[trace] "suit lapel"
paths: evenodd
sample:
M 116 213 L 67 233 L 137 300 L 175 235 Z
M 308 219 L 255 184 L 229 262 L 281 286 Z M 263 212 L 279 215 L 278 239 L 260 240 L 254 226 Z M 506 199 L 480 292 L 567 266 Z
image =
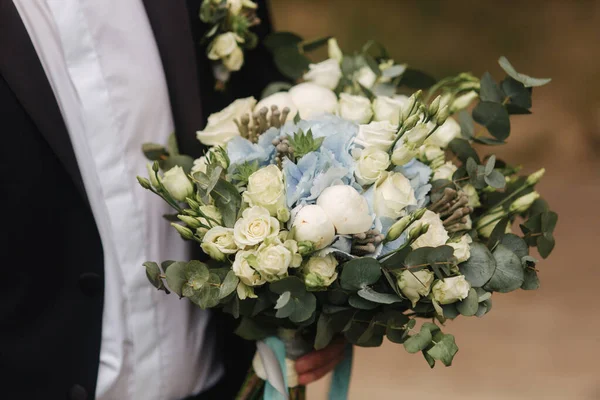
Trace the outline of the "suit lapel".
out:
M 87 197 L 70 138 L 54 95 L 30 38 L 17 10 L 11 0 L 0 0 L 0 47 L 2 55 L 0 59 L 0 72 L 51 148 L 56 154 L 71 177 L 77 188 L 87 202 Z
M 181 152 L 193 156 L 201 156 L 202 146 L 196 138 L 196 131 L 203 127 L 203 121 L 197 71 L 195 45 L 190 26 L 188 12 L 184 1 L 144 0 L 146 10 L 155 38 L 162 62 L 167 83 L 177 139 Z

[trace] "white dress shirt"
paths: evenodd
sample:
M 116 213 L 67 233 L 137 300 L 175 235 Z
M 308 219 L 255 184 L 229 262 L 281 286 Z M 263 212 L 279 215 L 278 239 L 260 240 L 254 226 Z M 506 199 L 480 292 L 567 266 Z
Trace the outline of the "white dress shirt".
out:
M 156 290 L 148 283 L 142 263 L 146 261 L 184 260 L 189 258 L 184 242 L 161 216 L 172 211 L 162 200 L 137 184 L 136 175 L 146 176 L 146 161 L 141 151 L 143 142 L 165 143 L 174 128 L 164 73 L 155 40 L 141 0 L 13 0 L 31 38 L 56 98 L 72 142 L 104 250 L 105 293 L 100 360 L 96 396 L 100 400 L 152 400 L 179 399 L 199 392 L 216 383 L 223 373 L 222 365 L 214 353 L 214 335 L 208 328 L 209 314 L 188 302 Z

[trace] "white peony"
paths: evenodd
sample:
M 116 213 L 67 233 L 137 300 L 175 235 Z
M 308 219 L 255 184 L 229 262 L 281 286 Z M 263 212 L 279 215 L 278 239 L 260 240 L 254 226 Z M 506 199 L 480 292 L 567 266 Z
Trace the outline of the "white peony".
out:
M 255 113 L 264 107 L 266 107 L 269 111 L 267 115 L 269 117 L 271 114 L 271 106 L 276 105 L 280 112 L 287 106 L 290 110 L 286 120 L 289 121 L 293 120 L 294 116 L 297 114 L 298 110 L 292 99 L 292 98 L 288 92 L 278 92 L 266 97 L 258 102 L 255 107 L 254 110 Z
M 452 180 L 452 177 L 458 168 L 458 167 L 451 162 L 452 161 L 448 161 L 442 165 L 434 171 L 433 177 L 432 179 L 433 181 L 438 180 Z
M 399 276 L 397 281 L 398 287 L 402 292 L 411 302 L 413 307 L 415 307 L 421 296 L 427 296 L 431 290 L 431 286 L 434 280 L 434 275 L 431 271 L 423 269 L 423 270 L 413 272 L 405 269 Z
M 375 147 L 385 151 L 389 150 L 396 136 L 398 130 L 398 126 L 392 124 L 388 121 L 373 121 L 368 124 L 359 125 L 358 133 L 354 140 L 354 143 L 363 147 Z
M 470 243 L 472 243 L 472 239 L 470 235 L 466 234 L 460 238 L 459 242 L 448 242 L 447 245 L 453 247 L 454 251 L 454 257 L 456 257 L 458 264 L 468 260 L 470 257 Z
M 182 167 L 179 166 L 175 166 L 166 171 L 161 179 L 162 184 L 171 196 L 178 201 L 185 201 L 186 198 L 191 196 L 194 191 L 194 187 L 191 181 L 189 180 Z
M 278 220 L 270 215 L 269 211 L 263 207 L 259 206 L 254 206 L 244 210 L 241 218 L 237 220 L 234 226 L 234 239 L 237 245 L 241 248 L 248 246 L 253 246 L 258 244 L 270 237 L 276 237 L 279 233 L 280 225 Z
M 418 237 L 410 246 L 414 249 L 422 247 L 438 247 L 444 245 L 449 240 L 449 235 L 444 227 L 440 217 L 437 213 L 427 210 L 421 219 L 412 224 L 409 228 L 410 229 L 417 225 L 426 224 L 430 225 L 427 232 Z
M 317 199 L 317 205 L 321 207 L 332 222 L 335 227 L 338 234 L 353 234 L 365 232 L 371 228 L 373 219 L 369 212 L 369 207 L 367 201 L 352 186 L 344 185 L 335 185 L 325 189 Z
M 220 226 L 215 226 L 207 231 L 203 238 L 201 246 L 205 253 L 215 260 L 222 261 L 226 260 L 225 254 L 233 254 L 239 249 L 234 240 L 233 229 Z
M 461 129 L 459 124 L 452 118 L 448 118 L 442 125 L 438 127 L 435 132 L 424 142 L 429 145 L 434 145 L 444 149 L 447 148 L 449 143 L 454 139 L 460 137 L 461 133 Z M 431 130 L 435 125 L 431 123 L 427 125 Z
M 326 113 L 330 113 L 334 114 L 337 110 L 338 102 L 337 98 L 334 92 L 326 88 L 311 82 L 304 82 L 293 87 L 288 91 L 300 114 L 303 119 L 309 119 L 315 116 Z
M 468 295 L 471 287 L 469 283 L 463 275 L 447 278 L 443 280 L 439 280 L 432 286 L 432 292 L 434 300 L 443 305 L 453 303 L 457 301 L 465 299 Z
M 239 130 L 234 120 L 238 120 L 244 115 L 251 113 L 256 103 L 254 96 L 236 100 L 224 109 L 219 112 L 210 115 L 205 129 L 197 132 L 197 137 L 199 141 L 208 146 L 222 146 L 234 137 L 239 135 Z
M 328 41 L 328 57 L 332 59 L 334 59 L 339 63 L 341 63 L 343 58 L 343 54 L 335 38 L 330 38 Z
M 363 186 L 370 185 L 377 181 L 390 165 L 390 158 L 387 152 L 375 147 L 369 147 L 357 151 L 359 154 L 356 165 L 355 174 L 358 183 Z
M 271 216 L 276 216 L 279 209 L 285 207 L 285 189 L 282 172 L 276 165 L 271 165 L 262 168 L 250 175 L 248 182 L 247 189 L 243 194 L 243 200 L 252 206 L 260 206 L 266 208 L 269 212 Z
M 266 281 L 270 282 L 278 280 L 286 276 L 293 259 L 291 251 L 287 247 L 277 241 L 270 243 L 262 243 L 256 251 L 256 269 Z
M 309 81 L 321 86 L 332 90 L 336 88 L 342 75 L 342 73 L 339 62 L 332 58 L 326 60 L 316 64 L 309 64 L 309 71 L 303 75 L 304 80 Z
M 339 107 L 339 115 L 343 118 L 362 124 L 368 123 L 371 119 L 373 114 L 370 100 L 364 96 L 352 95 L 345 93 L 340 94 Z
M 293 222 L 294 238 L 299 242 L 306 241 L 313 242 L 315 251 L 326 247 L 333 242 L 335 235 L 335 227 L 323 209 L 317 205 L 308 205 L 301 208 L 295 217 Z
M 265 283 L 265 281 L 257 271 L 253 268 L 248 261 L 248 257 L 255 257 L 254 252 L 252 251 L 240 251 L 235 255 L 235 259 L 232 266 L 232 269 L 234 273 L 240 280 L 244 284 L 248 286 L 257 286 L 261 285 Z
M 395 125 L 398 125 L 400 120 L 400 115 L 404 105 L 409 100 L 405 96 L 397 97 L 377 96 L 373 102 L 374 120 L 377 121 L 388 121 Z
M 398 172 L 384 172 L 379 180 L 375 183 L 374 190 L 374 208 L 375 214 L 379 217 L 385 217 L 397 219 L 405 214 L 405 207 L 417 204 L 414 191 L 409 181 L 405 176 Z
M 354 74 L 354 78 L 359 84 L 368 89 L 372 88 L 375 83 L 377 79 L 377 76 L 369 66 L 363 66 Z
M 338 275 L 336 269 L 338 262 L 332 254 L 329 254 L 323 257 L 310 257 L 303 267 L 304 280 L 307 287 L 310 288 L 322 288 L 327 287 L 335 281 Z

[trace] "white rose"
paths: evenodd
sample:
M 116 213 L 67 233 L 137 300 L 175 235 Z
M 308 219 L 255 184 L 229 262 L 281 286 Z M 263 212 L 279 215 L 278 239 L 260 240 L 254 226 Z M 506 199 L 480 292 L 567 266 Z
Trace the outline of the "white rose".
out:
M 205 129 L 197 132 L 197 137 L 199 141 L 208 146 L 220 146 L 225 144 L 232 138 L 239 135 L 239 131 L 234 121 L 239 119 L 243 116 L 251 113 L 256 103 L 254 96 L 236 100 L 224 109 L 219 112 L 210 115 Z
M 276 105 L 280 112 L 287 106 L 290 110 L 286 120 L 289 121 L 293 120 L 298 111 L 298 110 L 292 99 L 292 98 L 288 92 L 278 92 L 266 97 L 258 102 L 255 107 L 254 110 L 255 113 L 264 107 L 266 107 L 269 111 L 266 117 L 270 118 L 271 106 Z
M 199 207 L 199 210 L 208 218 L 202 217 L 197 218 L 200 223 L 209 227 L 222 224 L 222 216 L 220 212 L 216 206 L 212 205 L 204 205 Z M 210 228 L 200 227 L 196 229 L 196 234 L 202 238 Z
M 241 248 L 248 246 L 253 246 L 258 244 L 270 237 L 274 237 L 278 235 L 280 227 L 279 221 L 275 218 L 271 216 L 268 210 L 259 206 L 254 206 L 244 210 L 241 218 L 237 220 L 234 226 L 234 239 L 237 245 Z
M 271 244 L 263 243 L 261 244 L 256 252 L 256 268 L 264 279 L 269 282 L 275 281 L 287 276 L 287 271 L 292 261 L 292 252 L 282 244 L 276 242 Z
M 448 118 L 442 125 L 438 127 L 434 133 L 424 142 L 429 145 L 434 145 L 445 149 L 451 141 L 461 135 L 461 129 L 459 124 L 452 118 Z M 434 125 L 428 123 L 430 130 L 433 129 Z
M 261 285 L 265 283 L 265 281 L 257 271 L 249 264 L 248 259 L 250 257 L 255 257 L 254 252 L 250 251 L 240 251 L 235 255 L 235 259 L 232 266 L 232 269 L 234 273 L 240 280 L 243 284 L 249 286 L 257 286 Z
M 285 207 L 285 188 L 281 171 L 276 165 L 271 165 L 262 168 L 250 175 L 248 182 L 247 189 L 243 194 L 244 201 L 253 206 L 261 206 L 267 209 L 271 216 L 276 216 L 279 209 Z
M 385 151 L 389 150 L 395 138 L 398 131 L 398 126 L 392 124 L 388 121 L 373 121 L 368 124 L 359 125 L 358 133 L 354 140 L 354 143 L 363 147 L 375 147 Z
M 218 60 L 228 56 L 238 47 L 238 42 L 240 38 L 232 32 L 228 32 L 217 36 L 212 42 L 209 49 L 208 58 L 212 60 Z
M 332 59 L 334 59 L 339 63 L 341 63 L 343 58 L 343 54 L 335 38 L 330 38 L 328 41 L 328 57 Z
M 411 302 L 413 307 L 415 307 L 421 296 L 426 296 L 430 293 L 431 286 L 434 280 L 434 275 L 431 271 L 423 269 L 423 270 L 413 272 L 406 270 L 403 271 L 398 278 L 397 282 L 399 288 L 402 292 Z
M 300 114 L 303 119 L 309 119 L 320 114 L 327 113 L 335 113 L 337 109 L 338 103 L 335 93 L 331 90 L 311 82 L 305 82 L 292 87 L 289 91 L 289 93 Z
M 375 83 L 377 79 L 377 75 L 373 72 L 371 68 L 367 66 L 363 66 L 356 72 L 354 78 L 359 84 L 368 89 L 372 88 Z
M 193 165 L 191 170 L 191 174 L 192 176 L 195 172 L 199 172 L 206 173 L 208 161 L 206 156 L 202 156 L 197 159 L 194 160 Z
M 294 219 L 293 225 L 294 233 L 294 238 L 299 242 L 306 241 L 314 243 L 314 249 L 318 250 L 326 247 L 333 242 L 335 235 L 335 228 L 332 222 L 322 208 L 316 205 L 306 205 L 297 214 Z
M 381 178 L 375 183 L 374 190 L 374 211 L 378 217 L 388 217 L 393 219 L 397 219 L 405 214 L 404 209 L 408 206 L 417 204 L 414 192 L 409 180 L 405 176 L 398 172 L 388 172 L 382 174 Z
M 230 54 L 222 59 L 223 65 L 230 71 L 236 71 L 240 70 L 243 64 L 244 60 L 244 54 L 242 49 L 238 45 Z
M 352 95 L 345 93 L 340 94 L 339 109 L 339 115 L 343 118 L 362 124 L 369 122 L 373 114 L 370 100 L 367 98 L 362 96 Z
M 207 231 L 202 241 L 201 247 L 210 257 L 223 262 L 225 259 L 225 254 L 233 254 L 239 249 L 234 240 L 233 229 L 220 226 L 215 226 Z
M 456 165 L 455 165 L 450 161 L 448 161 L 434 171 L 433 177 L 432 179 L 433 181 L 438 180 L 452 180 L 452 177 L 454 173 L 458 169 Z
M 306 263 L 303 268 L 304 278 L 306 286 L 310 288 L 322 288 L 327 287 L 335 281 L 338 275 L 336 269 L 338 262 L 332 254 L 329 254 L 323 257 L 311 257 Z
M 317 205 L 321 207 L 333 223 L 338 234 L 353 234 L 365 232 L 371 228 L 373 219 L 369 212 L 368 202 L 353 187 L 346 185 L 335 185 L 325 189 L 317 199 Z
M 339 62 L 336 60 L 331 58 L 316 64 L 309 64 L 309 71 L 303 76 L 304 80 L 312 82 L 316 84 L 332 90 L 336 88 L 342 75 L 342 73 Z
M 393 164 L 399 166 L 404 165 L 413 159 L 418 154 L 418 150 L 413 146 L 408 146 L 403 142 L 399 142 L 395 147 L 393 151 L 391 159 Z
M 438 280 L 433 286 L 432 291 L 434 299 L 440 304 L 450 304 L 456 302 L 456 301 L 465 299 L 468 295 L 471 287 L 462 274 L 461 276 L 446 278 L 443 280 Z
M 481 205 L 479 197 L 477 190 L 472 184 L 468 184 L 462 187 L 462 191 L 468 196 L 468 205 L 473 208 L 475 208 L 481 206 Z
M 409 228 L 410 229 L 417 225 L 426 224 L 430 225 L 427 232 L 418 237 L 412 244 L 411 247 L 415 249 L 422 247 L 438 247 L 444 245 L 449 240 L 449 235 L 444 227 L 439 215 L 437 213 L 427 210 L 421 219 L 412 224 Z
M 459 242 L 449 242 L 446 244 L 454 248 L 454 256 L 456 257 L 458 264 L 468 260 L 470 257 L 470 243 L 472 243 L 472 239 L 470 235 L 466 234 L 460 238 Z
M 535 201 L 540 198 L 540 194 L 534 191 L 516 199 L 515 201 L 510 204 L 509 211 L 512 213 L 523 213 L 528 210 Z
M 393 124 L 398 125 L 400 120 L 400 115 L 402 111 L 403 107 L 406 102 L 408 98 L 402 97 L 398 97 L 394 98 L 385 96 L 377 96 L 373 103 L 374 116 L 374 120 L 379 121 L 388 121 Z
M 192 183 L 186 175 L 182 167 L 176 166 L 165 172 L 161 180 L 162 184 L 173 198 L 179 201 L 185 201 L 185 199 L 193 194 L 194 188 Z
M 390 166 L 390 158 L 388 153 L 375 147 L 368 147 L 358 151 L 360 154 L 356 164 L 355 177 L 360 185 L 364 186 L 372 184 L 378 180 L 383 172 Z

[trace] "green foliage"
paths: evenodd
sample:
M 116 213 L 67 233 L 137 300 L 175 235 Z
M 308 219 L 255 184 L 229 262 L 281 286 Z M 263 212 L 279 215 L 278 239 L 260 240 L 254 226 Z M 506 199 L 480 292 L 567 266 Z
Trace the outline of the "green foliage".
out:
M 520 225 L 521 229 L 525 235 L 524 238 L 529 246 L 537 246 L 538 251 L 543 258 L 547 258 L 552 251 L 555 245 L 555 241 L 553 233 L 558 220 L 558 215 L 554 212 L 550 211 L 546 211 L 532 216 L 524 223 Z
M 224 299 L 235 291 L 239 282 L 239 279 L 231 269 L 226 275 L 222 282 L 221 287 L 220 285 L 219 299 Z
M 294 156 L 297 160 L 301 158 L 305 155 L 311 152 L 318 150 L 325 138 L 324 137 L 318 138 L 314 138 L 310 128 L 306 133 L 301 130 L 295 133 L 294 133 L 293 137 L 289 135 L 289 141 L 290 145 L 294 150 Z
M 163 171 L 167 171 L 176 166 L 180 166 L 186 174 L 189 174 L 193 166 L 194 161 L 192 157 L 186 155 L 182 155 L 178 154 L 179 155 L 171 155 L 167 158 L 163 160 L 159 161 L 160 167 Z
M 275 305 L 276 313 L 276 318 L 289 318 L 291 322 L 298 323 L 304 322 L 312 317 L 316 309 L 316 297 L 311 293 L 306 291 L 304 284 L 298 277 L 288 277 L 272 283 L 268 286 L 271 291 L 280 295 Z
M 524 271 L 521 264 L 521 261 L 516 254 L 503 244 L 499 244 L 492 253 L 496 262 L 496 269 L 490 280 L 483 288 L 490 291 L 495 291 L 504 293 L 512 291 L 520 288 L 524 281 Z
M 510 133 L 510 121 L 508 112 L 502 104 L 489 101 L 481 101 L 475 108 L 473 111 L 473 119 L 478 123 L 486 127 L 491 134 L 497 139 L 503 141 L 507 139 Z
M 146 269 L 146 275 L 151 284 L 159 290 L 164 290 L 168 295 L 169 291 L 165 286 L 161 276 L 162 273 L 157 263 L 153 262 L 146 262 L 142 265 L 144 265 Z
M 414 250 L 409 253 L 404 261 L 406 266 L 410 271 L 414 272 L 427 267 L 431 267 L 437 278 L 440 279 L 451 275 L 451 267 L 456 264 L 456 260 L 453 254 L 453 248 L 450 246 L 444 245 L 437 247 L 422 247 Z
M 416 334 L 412 335 L 407 339 L 403 343 L 406 351 L 409 353 L 416 353 L 425 349 L 432 343 L 433 337 L 440 329 L 435 324 L 429 323 L 424 323 L 421 327 L 420 331 Z
M 426 89 L 431 87 L 437 82 L 435 78 L 428 74 L 424 72 L 411 68 L 407 68 L 403 73 L 398 86 L 405 86 L 411 89 Z
M 241 196 L 236 187 L 224 179 L 219 178 L 214 188 L 210 193 L 216 206 L 222 215 L 224 227 L 225 226 L 232 229 L 237 219 L 237 213 L 241 206 Z
M 351 260 L 343 265 L 340 281 L 342 288 L 351 291 L 357 291 L 378 281 L 381 276 L 381 266 L 378 261 L 372 258 L 365 257 Z
M 281 73 L 289 79 L 296 80 L 302 77 L 309 67 L 310 61 L 307 57 L 300 52 L 297 46 L 284 46 L 274 49 L 274 62 Z
M 391 304 L 403 301 L 403 299 L 396 294 L 380 293 L 376 291 L 370 287 L 366 287 L 361 289 L 357 293 L 357 295 L 363 298 L 372 302 L 382 304 Z
M 510 77 L 506 77 L 501 84 L 502 89 L 506 95 L 510 100 L 510 104 L 523 109 L 527 110 L 532 107 L 531 90 L 526 88 L 523 84 Z
M 269 51 L 274 52 L 277 48 L 284 47 L 292 47 L 297 46 L 298 43 L 302 42 L 302 38 L 298 35 L 294 33 L 290 32 L 275 32 L 264 38 L 263 44 Z
M 483 287 L 491 278 L 493 276 L 496 269 L 496 261 L 489 249 L 483 244 L 479 242 L 470 243 L 470 259 L 458 265 L 460 272 L 464 275 L 466 280 L 474 287 Z
M 480 84 L 480 97 L 482 101 L 485 101 L 497 103 L 502 103 L 505 97 L 503 92 L 492 77 L 489 72 L 485 72 L 481 79 Z
M 380 306 L 379 305 L 379 304 L 375 302 L 365 299 L 357 294 L 351 294 L 349 297 L 348 302 L 351 307 L 361 310 L 372 310 Z
M 144 143 L 142 146 L 142 150 L 147 159 L 151 161 L 159 161 L 167 157 L 169 153 L 167 151 L 165 147 L 159 144 L 151 143 Z
M 478 154 L 473 148 L 469 142 L 470 141 L 460 138 L 454 138 L 449 144 L 449 149 L 465 164 L 469 158 L 473 159 L 478 165 L 481 162 Z
M 542 86 L 550 82 L 552 80 L 548 78 L 534 78 L 524 74 L 518 73 L 514 67 L 511 64 L 506 57 L 503 56 L 499 58 L 498 62 L 502 69 L 512 78 L 517 81 L 522 83 L 526 87 L 533 87 Z
M 314 348 L 317 350 L 327 347 L 335 335 L 341 333 L 343 329 L 351 318 L 354 312 L 353 310 L 344 309 L 338 312 L 329 314 L 324 312 L 321 313 L 317 322 L 316 333 Z
M 458 351 L 454 336 L 450 334 L 442 334 L 440 339 L 436 341 L 436 344 L 431 348 L 426 351 L 426 354 L 434 360 L 438 360 L 442 362 L 445 366 L 450 366 L 455 355 Z M 434 364 L 428 360 L 430 366 Z
M 182 292 L 184 284 L 187 280 L 185 273 L 186 262 L 173 262 L 165 272 L 167 284 L 170 290 L 176 293 L 181 297 L 183 296 Z
M 252 319 L 247 317 L 243 317 L 235 332 L 239 336 L 246 340 L 255 341 L 261 340 L 275 333 L 275 330 L 268 328 L 266 324 L 258 323 Z
M 473 316 L 477 313 L 479 306 L 479 297 L 475 289 L 471 288 L 467 297 L 461 301 L 456 303 L 456 308 L 458 312 L 464 316 Z
M 466 170 L 470 179 L 470 183 L 477 189 L 482 189 L 489 185 L 490 186 L 496 189 L 501 189 L 505 187 L 506 182 L 503 174 L 498 170 L 494 169 L 496 157 L 492 155 L 488 160 L 485 165 L 478 165 L 474 158 L 468 158 L 466 164 Z
M 258 161 L 249 162 L 247 161 L 242 164 L 236 165 L 234 170 L 232 174 L 232 181 L 237 183 L 238 186 L 246 186 L 248 182 L 249 178 L 254 172 L 258 171 L 259 167 Z

